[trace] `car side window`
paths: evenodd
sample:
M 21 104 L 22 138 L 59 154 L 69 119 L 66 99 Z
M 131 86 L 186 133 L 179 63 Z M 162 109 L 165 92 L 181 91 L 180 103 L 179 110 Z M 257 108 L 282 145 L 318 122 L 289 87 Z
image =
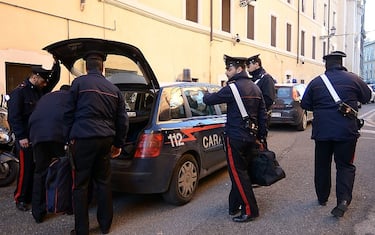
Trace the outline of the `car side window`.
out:
M 206 88 L 194 87 L 187 87 L 189 88 L 184 88 L 184 93 L 188 102 L 191 112 L 192 116 L 200 116 L 215 115 L 216 113 L 214 106 L 210 105 L 206 105 L 203 101 L 204 91 L 205 93 Z
M 186 113 L 184 105 L 184 102 L 180 88 L 164 88 L 161 97 L 159 112 L 159 121 L 165 121 L 173 119 L 185 118 L 186 117 Z
M 220 110 L 221 114 L 227 114 L 227 105 L 226 103 L 222 103 L 218 105 Z M 210 93 L 214 93 L 219 91 L 222 88 L 220 87 L 213 87 L 210 89 Z

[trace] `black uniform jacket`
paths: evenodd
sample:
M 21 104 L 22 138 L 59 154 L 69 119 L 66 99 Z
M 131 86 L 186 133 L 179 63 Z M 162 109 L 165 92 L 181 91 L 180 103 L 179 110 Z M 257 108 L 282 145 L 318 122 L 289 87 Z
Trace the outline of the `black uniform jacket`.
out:
M 114 137 L 114 146 L 121 147 L 125 144 L 125 138 L 128 130 L 129 122 L 125 107 L 124 97 L 118 88 L 107 80 L 103 75 L 97 72 L 89 72 L 88 74 L 76 78 L 72 83 L 72 85 L 69 91 L 70 93 L 67 105 L 67 110 L 64 115 L 64 120 L 65 126 L 64 131 L 64 135 L 71 139 L 81 138 Z
M 230 138 L 245 141 L 255 141 L 255 136 L 251 135 L 248 128 L 245 128 L 245 122 L 242 117 L 239 109 L 232 92 L 229 86 L 226 86 L 216 93 L 206 94 L 204 95 L 203 100 L 206 104 L 211 105 L 223 103 L 227 103 L 227 121 L 225 131 Z M 253 83 L 248 77 L 246 72 L 242 72 L 232 77 L 227 83 L 235 83 L 244 104 L 246 110 L 249 116 L 257 120 L 259 127 L 258 138 L 264 138 L 266 133 L 266 119 L 265 106 L 261 91 L 258 86 Z
M 271 106 L 274 102 L 275 98 L 275 89 L 274 80 L 270 74 L 268 74 L 262 67 L 250 73 L 252 76 L 252 81 L 257 83 L 256 84 L 260 87 L 260 89 L 262 92 L 267 110 L 271 110 Z
M 63 134 L 63 125 L 64 127 L 63 118 L 64 112 L 66 108 L 66 104 L 68 99 L 69 93 L 68 91 L 54 91 L 43 96 L 38 102 L 35 109 L 31 115 L 29 119 L 30 140 L 32 141 L 33 145 L 35 145 L 41 142 L 47 142 L 51 141 L 55 142 L 64 143 L 66 139 Z
M 52 69 L 52 74 L 46 87 L 42 89 L 35 87 L 31 82 L 30 84 L 29 78 L 26 79 L 17 87 L 10 93 L 10 98 L 8 102 L 8 121 L 12 130 L 15 135 L 17 140 L 29 138 L 28 123 L 29 118 L 35 107 L 40 98 L 45 94 L 51 91 L 56 85 L 60 79 L 60 67 L 59 63 L 55 63 Z
M 338 111 L 338 106 L 333 99 L 320 76 L 318 76 L 309 83 L 302 99 L 301 105 L 303 109 L 313 111 L 314 117 L 313 121 L 312 138 L 319 141 L 328 141 L 326 140 L 343 141 L 352 140 L 358 138 L 359 136 L 358 128 L 356 120 L 343 116 L 343 114 Z M 358 111 L 357 102 L 366 103 L 371 99 L 371 92 L 367 85 L 355 74 L 347 71 L 344 67 L 338 65 L 326 70 L 325 73 L 341 100 Z

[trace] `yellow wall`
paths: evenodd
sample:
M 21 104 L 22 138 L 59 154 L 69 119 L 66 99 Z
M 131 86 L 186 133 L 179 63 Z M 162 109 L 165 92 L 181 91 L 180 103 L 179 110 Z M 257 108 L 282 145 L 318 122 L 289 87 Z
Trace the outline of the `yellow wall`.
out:
M 306 37 L 304 63 L 297 54 L 299 44 L 297 31 L 298 1 L 293 0 L 291 5 L 284 0 L 258 1 L 251 3 L 255 8 L 255 40 L 246 39 L 246 25 L 247 9 L 239 6 L 239 0 L 231 0 L 231 10 L 232 16 L 231 33 L 221 31 L 221 0 L 213 0 L 213 38 L 210 42 L 210 0 L 199 0 L 199 23 L 185 21 L 185 0 L 97 0 L 87 1 L 82 10 L 79 0 L 6 0 L 0 2 L 0 20 L 2 24 L 2 36 L 0 40 L 0 92 L 4 94 L 5 86 L 5 63 L 9 62 L 13 63 L 42 64 L 47 68 L 52 65 L 52 60 L 47 52 L 40 50 L 45 46 L 54 42 L 70 38 L 83 37 L 95 37 L 127 42 L 140 48 L 151 65 L 160 82 L 171 82 L 182 77 L 183 69 L 190 68 L 192 77 L 199 78 L 199 81 L 218 84 L 225 79 L 224 70 L 223 54 L 235 56 L 249 56 L 260 53 L 264 68 L 280 82 L 286 82 L 285 78 L 287 74 L 307 82 L 325 70 L 321 59 L 323 55 L 322 42 L 318 37 L 327 30 L 322 26 L 323 19 L 323 4 L 328 0 L 318 0 L 317 20 L 312 20 L 312 1 L 306 1 L 308 10 L 300 15 L 300 29 L 306 31 Z M 271 15 L 277 16 L 277 47 L 270 47 L 270 24 Z M 292 52 L 286 52 L 286 23 L 292 24 Z M 311 38 L 314 34 L 317 38 L 316 59 L 311 59 Z M 64 70 L 60 84 L 71 82 L 73 78 Z M 240 36 L 241 43 L 234 43 L 233 37 L 237 32 Z

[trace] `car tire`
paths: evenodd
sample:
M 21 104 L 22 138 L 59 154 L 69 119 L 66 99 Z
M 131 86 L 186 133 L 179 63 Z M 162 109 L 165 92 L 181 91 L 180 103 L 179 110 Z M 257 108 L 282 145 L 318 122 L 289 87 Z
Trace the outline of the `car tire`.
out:
M 199 170 L 197 162 L 194 157 L 190 154 L 184 154 L 178 162 L 174 170 L 171 181 L 170 186 L 167 192 L 163 193 L 163 197 L 165 201 L 171 204 L 179 206 L 188 203 L 192 198 L 195 192 L 198 185 L 199 177 Z
M 297 125 L 297 130 L 300 131 L 304 131 L 307 127 L 307 115 L 305 111 L 304 114 L 303 114 L 301 122 Z

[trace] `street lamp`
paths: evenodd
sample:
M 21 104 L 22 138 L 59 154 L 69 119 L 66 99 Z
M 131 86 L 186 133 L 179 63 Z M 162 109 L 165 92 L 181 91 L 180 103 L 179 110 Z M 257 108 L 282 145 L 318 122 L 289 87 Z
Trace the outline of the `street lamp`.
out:
M 326 35 L 320 36 L 321 41 L 322 40 L 328 38 L 328 39 L 332 37 L 333 36 L 335 36 L 336 32 L 336 28 L 337 27 L 333 26 L 332 27 L 330 30 L 330 34 L 328 35 Z

